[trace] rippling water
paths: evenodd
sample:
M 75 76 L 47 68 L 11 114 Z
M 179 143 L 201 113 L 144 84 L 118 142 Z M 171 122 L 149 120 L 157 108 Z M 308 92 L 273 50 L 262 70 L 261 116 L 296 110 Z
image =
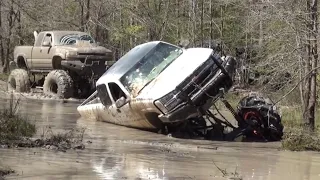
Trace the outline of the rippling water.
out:
M 36 122 L 40 133 L 43 128 L 50 126 L 55 130 L 65 130 L 80 127 L 86 127 L 85 141 L 91 140 L 92 144 L 86 144 L 86 149 L 77 151 L 70 150 L 65 153 L 39 149 L 0 149 L 0 163 L 9 166 L 20 175 L 12 175 L 7 179 L 159 179 L 163 180 L 172 179 L 226 179 L 216 166 L 230 173 L 236 172 L 245 179 L 260 180 L 280 180 L 284 179 L 301 180 L 320 179 L 320 154 L 308 152 L 290 152 L 278 150 L 280 143 L 254 143 L 218 142 L 195 140 L 176 139 L 162 135 L 137 130 L 100 122 L 81 119 L 76 110 L 77 103 L 61 103 L 50 101 L 31 100 L 33 101 L 23 101 L 20 106 L 20 112 L 27 115 Z

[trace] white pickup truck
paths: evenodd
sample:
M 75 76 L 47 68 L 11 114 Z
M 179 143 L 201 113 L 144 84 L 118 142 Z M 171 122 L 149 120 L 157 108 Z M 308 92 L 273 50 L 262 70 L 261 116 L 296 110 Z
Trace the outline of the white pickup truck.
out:
M 193 48 L 185 49 L 165 42 L 155 41 L 136 46 L 116 62 L 97 82 L 97 91 L 88 100 L 78 107 L 78 110 L 82 116 L 92 115 L 97 119 L 121 125 L 145 129 L 158 129 L 162 123 L 176 122 L 199 116 L 198 108 L 208 109 L 219 96 L 219 89 L 223 86 L 227 92 L 232 85 L 232 75 L 234 70 L 235 60 L 231 57 L 227 57 L 224 62 L 212 49 L 206 48 Z M 225 69 L 220 69 L 221 67 L 216 63 L 220 63 Z
M 136 46 L 121 58 L 109 69 L 100 77 L 96 84 L 96 91 L 77 108 L 83 118 L 94 119 L 124 126 L 153 131 L 163 130 L 164 127 L 172 130 L 183 127 L 186 122 L 192 122 L 198 128 L 210 128 L 214 131 L 219 130 L 224 134 L 224 130 L 219 128 L 224 124 L 235 129 L 237 129 L 227 121 L 223 122 L 209 111 L 213 104 L 225 94 L 233 86 L 233 74 L 235 70 L 236 61 L 232 56 L 220 57 L 215 50 L 208 48 L 184 48 L 160 41 L 153 41 Z M 242 100 L 239 105 L 239 109 L 236 114 L 229 104 L 223 101 L 228 109 L 233 113 L 239 124 L 239 128 L 235 132 L 249 134 L 259 129 L 263 130 L 262 134 L 265 136 L 273 135 L 270 139 L 277 139 L 282 136 L 282 129 L 281 120 L 273 106 L 262 98 L 258 97 L 249 97 Z M 209 116 L 216 122 L 208 127 L 204 117 Z M 237 137 L 232 135 L 230 132 L 230 137 Z

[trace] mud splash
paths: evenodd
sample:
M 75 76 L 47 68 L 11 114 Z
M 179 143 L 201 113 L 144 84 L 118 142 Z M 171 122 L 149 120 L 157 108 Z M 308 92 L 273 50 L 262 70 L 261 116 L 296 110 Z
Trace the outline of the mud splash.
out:
M 79 103 L 83 101 L 85 99 L 68 98 L 70 99 L 60 99 L 56 97 L 48 95 L 43 94 L 43 91 L 39 89 L 31 89 L 31 92 L 27 93 L 23 93 L 9 92 L 7 90 L 7 83 L 1 80 L 0 81 L 0 93 L 1 97 L 8 96 L 9 96 L 10 93 L 13 93 L 15 97 L 15 98 L 19 98 L 23 100 L 36 100 L 49 101 L 64 102 L 62 103 L 71 102 Z
M 53 129 L 59 131 L 77 128 L 87 128 L 84 137 L 84 142 L 91 141 L 84 150 L 67 151 L 66 153 L 50 151 L 39 149 L 0 149 L 0 163 L 5 165 L 16 171 L 17 175 L 9 175 L 6 179 L 14 179 L 18 178 L 25 179 L 160 179 L 164 180 L 169 179 L 230 179 L 233 173 L 237 173 L 244 179 L 271 179 L 275 180 L 279 179 L 302 179 L 311 180 L 320 178 L 320 154 L 308 152 L 293 152 L 279 151 L 280 143 L 253 143 L 219 142 L 196 140 L 178 139 L 158 134 L 151 133 L 105 123 L 81 119 L 76 110 L 77 104 L 46 101 L 31 100 L 33 101 L 22 101 L 20 112 L 35 118 L 36 125 L 40 129 L 38 133 L 41 134 L 41 128 L 49 126 Z M 221 170 L 226 170 L 229 176 L 224 176 Z

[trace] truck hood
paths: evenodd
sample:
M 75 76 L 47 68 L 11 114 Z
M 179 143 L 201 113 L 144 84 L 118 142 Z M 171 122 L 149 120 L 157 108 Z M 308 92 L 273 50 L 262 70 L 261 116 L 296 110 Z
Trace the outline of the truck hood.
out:
M 68 51 L 75 51 L 79 53 L 91 53 L 95 54 L 100 53 L 111 53 L 111 50 L 107 49 L 106 48 L 101 46 L 97 46 L 96 44 L 84 43 L 76 43 L 78 44 L 69 45 L 65 45 L 57 46 L 58 49 Z
M 156 99 L 160 98 L 168 93 L 172 91 L 191 74 L 195 71 L 197 67 L 198 67 L 208 59 L 211 54 L 213 50 L 208 48 L 191 48 L 184 50 L 183 54 L 178 58 L 169 66 L 156 78 L 147 86 L 141 91 L 137 98 L 150 99 Z

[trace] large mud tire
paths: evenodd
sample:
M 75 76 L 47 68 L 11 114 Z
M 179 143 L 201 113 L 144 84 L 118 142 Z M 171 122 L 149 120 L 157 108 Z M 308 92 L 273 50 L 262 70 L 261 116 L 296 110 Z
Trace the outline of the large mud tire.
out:
M 46 76 L 43 87 L 44 94 L 49 95 L 51 95 L 57 97 L 61 99 L 67 99 L 73 96 L 74 89 L 73 86 L 73 81 L 69 74 L 66 71 L 62 70 L 53 70 Z
M 21 92 L 29 92 L 30 90 L 30 85 L 29 76 L 27 71 L 23 69 L 16 69 L 12 70 L 8 78 L 8 84 L 7 82 L 8 87 L 8 91 Z
M 238 107 L 238 115 L 244 120 L 238 122 L 239 128 L 246 128 L 250 125 L 252 128 L 261 130 L 261 134 L 266 140 L 271 141 L 278 141 L 282 139 L 284 126 L 281 121 L 281 118 L 277 111 L 273 108 L 273 104 L 270 99 L 255 95 L 250 95 L 240 100 Z

